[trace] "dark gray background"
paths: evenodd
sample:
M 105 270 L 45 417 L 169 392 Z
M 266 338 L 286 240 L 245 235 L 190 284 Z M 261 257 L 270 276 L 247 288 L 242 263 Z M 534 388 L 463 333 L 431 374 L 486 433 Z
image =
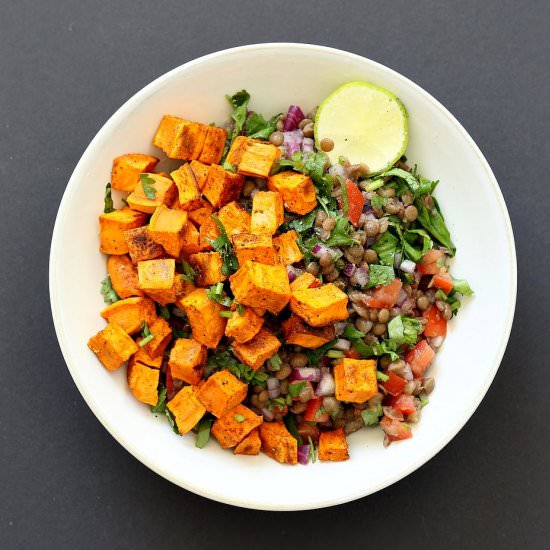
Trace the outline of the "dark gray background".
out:
M 2 237 L 0 244 L 1 275 L 0 386 L 0 547 L 5 548 L 282 548 L 382 547 L 400 548 L 548 548 L 550 532 L 549 343 L 549 258 L 548 179 L 550 106 L 550 4 L 546 1 L 382 2 L 155 1 L 89 2 L 4 0 L 0 11 L 0 170 Z M 301 513 L 276 514 L 243 510 L 212 502 L 184 491 L 150 472 L 113 440 L 88 409 L 69 376 L 56 341 L 49 308 L 47 262 L 54 217 L 68 178 L 89 141 L 109 116 L 131 95 L 165 71 L 203 54 L 236 45 L 271 41 L 298 41 L 329 45 L 367 56 L 402 72 L 433 94 L 456 115 L 477 142 L 495 171 L 510 211 L 518 249 L 519 289 L 516 317 L 510 343 L 499 372 L 482 405 L 461 433 L 436 457 L 410 477 L 377 494 L 337 508 Z

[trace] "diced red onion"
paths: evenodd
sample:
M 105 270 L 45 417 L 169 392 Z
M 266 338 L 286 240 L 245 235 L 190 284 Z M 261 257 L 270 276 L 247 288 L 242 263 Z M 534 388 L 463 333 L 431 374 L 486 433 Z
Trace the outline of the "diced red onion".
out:
M 308 367 L 299 368 L 293 369 L 292 374 L 292 379 L 295 380 L 314 382 L 319 382 L 321 376 L 321 372 L 318 368 Z
M 318 258 L 327 253 L 333 255 L 333 251 L 328 247 L 324 245 L 320 244 L 317 244 L 313 246 L 312 250 L 312 254 Z
M 310 447 L 310 446 L 311 445 L 308 444 L 304 445 L 298 446 L 297 455 L 298 462 L 303 465 L 307 465 L 309 461 Z
M 358 286 L 363 287 L 367 284 L 370 278 L 367 272 L 364 268 L 361 267 L 356 270 L 354 274 L 355 282 Z
M 430 339 L 430 345 L 435 348 L 439 348 L 443 343 L 444 339 L 444 337 L 440 335 L 441 336 L 437 336 Z
M 288 109 L 287 113 L 284 118 L 284 124 L 283 129 L 285 132 L 288 131 L 295 130 L 298 126 L 301 121 L 306 117 L 300 107 L 295 105 L 290 105 Z
M 346 277 L 351 277 L 355 273 L 356 267 L 356 265 L 352 264 L 346 264 L 343 270 L 344 275 L 348 276 Z
M 271 421 L 274 419 L 274 415 L 273 412 L 268 409 L 264 407 L 261 410 L 262 413 L 265 421 Z
M 399 376 L 408 381 L 414 380 L 413 374 L 411 369 L 409 365 L 403 361 L 398 361 L 400 362 L 391 363 L 387 369 Z
M 339 338 L 334 345 L 333 348 L 334 349 L 342 351 L 346 351 L 350 349 L 351 345 L 350 341 L 346 339 L 340 338 Z
M 289 282 L 291 283 L 297 278 L 298 274 L 296 268 L 290 265 L 287 265 L 287 273 Z
M 267 381 L 267 386 L 269 397 L 270 399 L 274 399 L 280 395 L 280 382 L 277 378 L 273 377 L 269 377 Z
M 334 395 L 335 389 L 335 380 L 330 372 L 325 372 L 322 376 L 317 387 L 316 392 L 315 392 L 317 396 L 325 396 Z
M 404 302 L 408 299 L 408 296 L 406 292 L 402 289 L 401 289 L 397 298 L 396 303 L 400 308 Z
M 302 151 L 304 154 L 308 154 L 314 151 L 314 141 L 312 138 L 308 138 L 304 137 L 302 143 Z
M 390 418 L 390 419 L 402 421 L 404 419 L 403 414 L 399 411 L 395 410 L 393 407 L 385 406 L 383 408 L 384 415 Z
M 328 171 L 330 175 L 344 177 L 342 178 L 347 179 L 348 175 L 348 173 L 344 166 L 339 164 L 335 164 L 330 166 Z
M 410 274 L 414 273 L 414 272 L 416 268 L 416 263 L 410 260 L 406 259 L 401 262 L 401 263 L 399 267 L 400 270 L 406 273 L 410 273 Z
M 283 132 L 284 141 L 284 145 L 287 158 L 291 158 L 294 153 L 301 150 L 301 147 L 303 139 L 303 134 L 301 130 L 294 130 L 292 131 L 287 131 Z
M 334 327 L 335 329 L 335 336 L 340 336 L 344 331 L 347 325 L 348 324 L 344 321 L 339 322 L 335 323 Z

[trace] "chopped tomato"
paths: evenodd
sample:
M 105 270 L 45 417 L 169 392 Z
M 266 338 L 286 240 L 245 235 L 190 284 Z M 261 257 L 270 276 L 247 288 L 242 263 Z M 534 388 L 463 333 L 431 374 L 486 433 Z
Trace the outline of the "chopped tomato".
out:
M 346 358 L 355 359 L 360 359 L 361 357 L 359 353 L 354 349 L 353 348 L 345 351 L 344 350 L 344 354 Z
M 403 414 L 408 415 L 416 412 L 415 400 L 412 395 L 403 394 L 399 396 L 394 398 L 390 402 L 390 406 L 392 406 L 394 410 L 401 412 Z
M 441 250 L 435 249 L 430 249 L 424 254 L 419 263 L 417 267 L 420 274 L 425 275 L 432 275 L 440 273 L 443 267 L 443 262 L 445 253 Z
M 423 339 L 417 343 L 414 348 L 405 355 L 405 360 L 409 365 L 413 373 L 416 378 L 421 378 L 432 362 L 435 356 L 435 352 L 434 351 L 425 339 Z
M 357 227 L 364 205 L 365 199 L 357 185 L 352 181 L 348 179 L 345 183 L 348 201 L 348 210 L 347 214 L 350 221 L 353 225 Z M 340 196 L 338 200 L 340 209 L 343 208 L 343 201 Z
M 383 386 L 387 393 L 393 396 L 396 396 L 402 393 L 404 388 L 406 384 L 406 380 L 401 377 L 390 371 L 388 374 L 389 377 L 388 380 L 383 383 Z
M 322 282 L 317 279 L 315 279 L 309 286 L 308 288 L 316 288 L 322 286 Z
M 432 277 L 431 285 L 437 288 L 442 290 L 445 294 L 449 294 L 453 288 L 453 280 L 451 276 L 445 272 L 437 274 Z
M 446 336 L 447 322 L 442 314 L 434 304 L 429 309 L 423 312 L 423 316 L 427 321 L 423 334 L 428 337 Z
M 403 422 L 384 416 L 380 421 L 380 425 L 390 440 L 391 441 L 396 441 L 411 438 L 412 436 L 412 431 L 410 427 Z
M 366 306 L 379 309 L 392 307 L 396 302 L 403 285 L 399 278 L 394 278 L 390 284 L 383 286 L 376 287 L 371 296 L 366 296 Z
M 329 415 L 322 409 L 322 405 L 323 397 L 318 397 L 312 399 L 308 401 L 306 410 L 304 414 L 304 420 L 310 422 L 325 422 L 329 420 Z

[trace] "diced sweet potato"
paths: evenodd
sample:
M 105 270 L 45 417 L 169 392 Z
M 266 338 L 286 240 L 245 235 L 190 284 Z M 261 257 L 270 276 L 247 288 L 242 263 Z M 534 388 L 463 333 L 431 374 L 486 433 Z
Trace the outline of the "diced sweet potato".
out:
M 200 253 L 194 254 L 189 257 L 189 262 L 195 272 L 195 284 L 200 287 L 206 287 L 222 281 L 226 280 L 227 276 L 222 273 L 223 260 L 219 252 L 202 252 Z
M 263 364 L 266 361 L 276 354 L 282 344 L 271 332 L 262 327 L 259 332 L 250 340 L 245 343 L 234 342 L 233 347 L 233 352 L 238 359 L 254 370 L 258 370 Z
M 178 191 L 178 199 L 179 209 L 184 210 L 191 210 L 201 205 L 201 195 L 199 187 L 193 172 L 189 164 L 185 163 L 176 170 L 171 172 L 171 176 L 175 183 Z
M 151 172 L 155 167 L 159 161 L 159 159 L 150 155 L 135 153 L 126 154 L 116 157 L 113 161 L 111 176 L 111 181 L 112 189 L 128 192 L 132 192 L 138 183 L 140 178 L 140 174 Z
M 200 206 L 193 210 L 188 211 L 188 216 L 191 221 L 200 227 L 209 220 L 211 219 L 211 215 L 213 212 L 213 208 L 208 202 L 201 198 Z
M 240 175 L 229 172 L 219 165 L 211 165 L 208 172 L 202 191 L 205 197 L 215 209 L 220 208 L 230 202 L 238 199 L 242 190 L 244 183 L 244 178 Z
M 193 339 L 179 338 L 176 341 L 170 353 L 169 362 L 170 371 L 172 376 L 193 385 L 197 385 L 200 381 L 203 373 L 207 355 L 206 348 Z
M 234 454 L 245 455 L 258 455 L 260 451 L 261 447 L 261 442 L 259 434 L 259 430 L 256 428 L 249 433 L 234 449 Z
M 226 309 L 220 304 L 211 300 L 207 297 L 205 289 L 197 289 L 178 302 L 177 305 L 185 310 L 191 326 L 193 338 L 209 348 L 216 348 L 224 334 L 227 318 L 220 316 L 220 312 Z
M 293 314 L 282 323 L 282 327 L 284 339 L 287 344 L 292 344 L 301 346 L 306 348 L 313 349 L 322 346 L 335 338 L 335 330 L 333 326 L 321 327 L 312 327 L 308 325 L 300 318 Z
M 127 372 L 127 382 L 132 393 L 137 400 L 150 405 L 156 405 L 158 400 L 158 387 L 160 372 L 158 369 L 148 367 L 132 358 L 128 363 Z
M 206 410 L 202 403 L 198 400 L 196 388 L 193 386 L 185 386 L 167 403 L 167 407 L 174 416 L 179 433 L 183 435 L 189 432 L 199 421 L 204 415 Z
M 233 141 L 229 150 L 226 160 L 229 164 L 236 166 L 240 163 L 243 154 L 247 146 L 253 143 L 258 143 L 260 141 L 249 138 L 245 136 L 237 136 Z
M 172 257 L 168 259 L 157 259 L 138 262 L 138 278 L 140 288 L 145 291 L 156 290 L 164 290 L 169 289 L 174 285 L 175 269 L 175 261 Z
M 129 254 L 131 259 L 134 264 L 137 264 L 138 262 L 157 258 L 165 254 L 164 248 L 150 238 L 147 226 L 137 228 L 124 231 L 124 236 Z
M 107 267 L 112 286 L 118 296 L 122 299 L 134 296 L 143 296 L 143 291 L 138 286 L 138 282 L 137 269 L 127 255 L 110 255 L 107 261 Z
M 261 142 L 248 142 L 245 146 L 238 164 L 238 173 L 246 176 L 268 178 L 275 160 L 279 158 L 280 154 L 280 150 L 275 146 L 269 143 Z
M 324 431 L 320 433 L 318 448 L 318 458 L 322 461 L 344 461 L 349 458 L 348 447 L 343 427 L 330 431 Z
M 95 353 L 99 360 L 107 370 L 112 371 L 116 370 L 134 354 L 138 349 L 137 345 L 122 327 L 116 323 L 110 322 L 107 326 L 90 339 L 87 346 Z
M 286 305 L 290 298 L 290 288 L 286 268 L 281 265 L 266 265 L 248 260 L 243 264 L 237 272 L 230 277 L 231 289 L 235 297 L 240 304 L 252 307 L 264 308 L 273 313 L 279 313 Z
M 134 210 L 148 214 L 152 214 L 157 207 L 161 205 L 171 205 L 176 195 L 177 191 L 174 182 L 170 179 L 159 174 L 149 173 L 140 176 L 140 180 L 131 194 L 127 198 L 128 205 Z M 154 198 L 148 198 L 143 187 L 143 177 L 147 177 L 150 188 L 154 190 Z
M 285 207 L 287 211 L 299 214 L 304 215 L 312 211 L 317 206 L 316 192 L 312 181 L 310 177 L 290 170 L 284 171 L 269 177 L 268 182 L 268 188 L 273 191 L 277 191 L 281 193 Z
M 245 398 L 247 394 L 247 384 L 243 383 L 227 370 L 222 370 L 215 373 L 206 380 L 199 388 L 198 396 L 201 402 L 206 408 L 210 412 L 218 418 L 224 415 L 227 411 L 232 409 L 241 403 Z
M 219 230 L 215 221 L 211 217 L 201 225 L 199 231 L 200 235 L 199 242 L 201 250 L 212 250 L 212 243 L 219 235 Z
M 168 254 L 175 257 L 179 257 L 181 250 L 182 239 L 181 237 L 184 227 L 187 222 L 187 213 L 180 210 L 171 209 L 161 204 L 154 212 L 150 220 L 148 228 L 148 234 L 151 239 L 163 247 Z
M 139 228 L 147 223 L 147 218 L 144 214 L 125 207 L 99 216 L 100 232 L 100 252 L 112 255 L 122 255 L 128 253 L 128 247 L 124 232 L 135 228 Z
M 182 245 L 181 250 L 183 255 L 187 257 L 192 254 L 199 252 L 201 249 L 199 242 L 199 232 L 196 227 L 192 223 L 188 221 L 186 225 L 184 226 L 182 234 Z
M 281 234 L 277 237 L 273 239 L 273 245 L 279 256 L 280 261 L 285 265 L 289 265 L 300 261 L 303 259 L 303 255 L 298 245 L 298 236 L 295 230 L 291 230 Z
M 341 401 L 356 403 L 364 403 L 378 392 L 376 373 L 376 361 L 371 359 L 367 360 L 344 358 L 341 362 L 334 367 L 335 389 L 336 398 Z
M 292 464 L 297 464 L 297 441 L 286 428 L 282 421 L 276 422 L 265 422 L 261 424 L 259 428 L 262 445 L 262 450 L 265 454 L 281 463 Z
M 202 124 L 190 121 L 183 121 L 178 127 L 176 132 L 174 144 L 168 156 L 171 158 L 185 160 L 198 159 L 203 148 L 207 134 L 207 127 Z
M 134 355 L 131 359 L 136 361 L 152 368 L 160 369 L 162 365 L 164 357 L 162 353 L 153 357 L 147 352 L 146 346 L 142 347 L 139 347 L 138 351 Z
M 244 308 L 244 312 L 242 316 L 238 311 L 234 311 L 232 315 L 228 320 L 225 331 L 226 337 L 234 338 L 235 342 L 241 344 L 247 342 L 256 336 L 260 330 L 264 322 L 263 317 L 259 316 L 250 308 Z
M 146 294 L 158 303 L 163 306 L 176 302 L 196 289 L 194 285 L 181 279 L 179 274 L 175 274 L 173 285 L 167 289 L 155 290 L 151 289 L 147 290 Z
M 217 216 L 223 225 L 228 236 L 231 237 L 237 234 L 246 233 L 250 231 L 251 215 L 241 207 L 236 202 L 232 201 L 220 209 Z
M 214 422 L 211 432 L 224 449 L 234 447 L 246 437 L 251 431 L 259 426 L 263 421 L 262 416 L 256 415 L 252 410 L 241 404 L 228 411 Z
M 163 150 L 167 154 L 172 151 L 175 142 L 176 134 L 180 126 L 185 122 L 184 119 L 171 115 L 163 115 L 153 139 L 153 145 Z
M 192 169 L 196 181 L 199 188 L 202 192 L 209 168 L 209 165 L 203 163 L 193 159 L 190 163 L 191 171 Z
M 251 233 L 258 234 L 266 233 L 272 235 L 276 232 L 278 227 L 284 222 L 284 209 L 281 195 L 277 192 L 265 191 L 260 191 L 253 198 L 251 222 L 250 227 Z
M 273 244 L 271 235 L 267 234 L 256 235 L 251 233 L 242 233 L 232 236 L 232 242 L 239 264 L 242 265 L 249 260 L 269 265 L 273 265 L 277 263 L 278 258 Z
M 300 275 L 290 284 L 290 288 L 292 292 L 303 289 L 310 288 L 314 285 L 316 286 L 319 281 L 315 276 L 308 272 L 305 272 Z
M 146 322 L 149 325 L 156 317 L 156 312 L 154 302 L 148 298 L 138 297 L 133 297 L 122 300 L 120 300 L 108 306 L 101 311 L 101 316 L 109 322 L 118 324 L 126 333 L 132 334 L 140 330 L 142 322 Z
M 310 325 L 314 327 L 324 326 L 336 321 L 347 319 L 349 315 L 347 309 L 348 298 L 346 294 L 333 284 L 329 283 L 316 288 L 310 288 L 293 291 L 290 300 L 290 307 L 293 312 L 302 318 Z
M 162 356 L 172 337 L 172 330 L 166 320 L 160 317 L 157 317 L 148 324 L 149 331 L 154 335 L 153 339 L 143 346 L 140 346 L 140 349 L 144 350 L 149 357 L 155 357 Z M 142 338 L 139 338 L 136 343 L 140 344 Z
M 225 129 L 213 126 L 208 126 L 205 141 L 199 157 L 198 158 L 199 161 L 207 164 L 216 164 L 220 162 L 225 146 L 227 135 L 227 133 Z

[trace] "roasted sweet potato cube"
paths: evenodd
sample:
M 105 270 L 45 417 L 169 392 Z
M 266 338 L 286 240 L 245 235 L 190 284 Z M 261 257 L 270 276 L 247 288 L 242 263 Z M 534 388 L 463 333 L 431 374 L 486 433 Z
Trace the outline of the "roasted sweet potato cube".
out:
M 250 228 L 251 218 L 250 214 L 234 201 L 232 201 L 220 209 L 217 215 L 223 225 L 228 236 L 230 237 L 237 234 L 250 232 Z
M 282 421 L 276 422 L 265 422 L 260 425 L 259 429 L 262 446 L 262 450 L 265 454 L 281 463 L 292 464 L 297 464 L 297 441 L 286 428 Z
M 149 323 L 147 324 L 151 334 L 155 337 L 142 347 L 141 345 L 141 338 L 138 338 L 137 342 L 141 349 L 145 351 L 151 357 L 162 356 L 172 337 L 172 329 L 165 319 L 157 317 Z
M 245 136 L 237 136 L 233 141 L 230 148 L 225 161 L 234 166 L 236 166 L 240 163 L 241 159 L 246 147 L 251 144 L 256 143 L 260 143 L 260 141 L 249 138 Z
M 376 373 L 376 361 L 371 359 L 367 360 L 344 358 L 341 362 L 334 367 L 335 389 L 336 398 L 341 401 L 356 403 L 364 403 L 378 392 Z
M 245 364 L 254 370 L 258 370 L 263 364 L 266 361 L 276 354 L 282 343 L 269 331 L 262 327 L 258 333 L 250 340 L 245 343 L 240 343 L 234 342 L 233 347 L 233 351 L 236 357 Z
M 199 239 L 199 243 L 202 250 L 212 250 L 212 242 L 220 235 L 219 230 L 215 221 L 211 218 L 201 225 L 199 231 L 200 236 Z
M 245 455 L 258 455 L 260 451 L 261 447 L 261 441 L 259 435 L 259 430 L 256 428 L 249 433 L 234 449 L 234 454 Z
M 151 368 L 139 362 L 133 358 L 128 362 L 127 373 L 127 382 L 132 393 L 136 399 L 142 402 L 153 406 L 157 404 L 158 398 L 158 386 L 160 374 L 159 369 Z
M 300 261 L 303 259 L 303 255 L 298 245 L 298 236 L 295 230 L 291 230 L 281 234 L 277 237 L 273 239 L 273 244 L 275 249 L 278 253 L 280 261 L 285 265 L 289 265 Z
M 177 128 L 174 143 L 172 149 L 167 155 L 169 158 L 187 160 L 198 159 L 203 148 L 207 134 L 207 126 L 196 122 L 188 121 L 184 120 Z
M 195 272 L 195 284 L 200 287 L 206 287 L 222 281 L 226 280 L 227 276 L 222 273 L 223 260 L 219 252 L 202 252 L 189 256 L 189 262 Z
M 199 207 L 193 210 L 188 211 L 188 216 L 191 221 L 200 227 L 209 220 L 211 219 L 211 215 L 213 212 L 213 208 L 208 202 L 203 199 L 201 199 Z
M 201 195 L 200 190 L 193 172 L 189 164 L 185 163 L 176 170 L 171 172 L 171 176 L 175 183 L 178 191 L 178 198 L 179 208 L 182 210 L 191 210 L 201 205 Z
M 128 205 L 134 210 L 148 214 L 152 214 L 159 205 L 171 205 L 176 197 L 177 191 L 174 182 L 170 179 L 159 174 L 149 173 L 140 175 L 140 180 L 131 194 L 127 198 Z M 148 187 L 154 195 L 154 198 L 148 198 L 143 186 L 144 179 L 146 180 Z
M 99 360 L 107 370 L 114 371 L 130 358 L 138 349 L 137 345 L 122 327 L 116 323 L 110 322 L 107 326 L 90 339 L 87 346 L 95 353 Z
M 271 235 L 267 234 L 258 235 L 250 233 L 242 233 L 232 236 L 232 242 L 239 264 L 242 265 L 249 260 L 269 265 L 273 265 L 277 263 L 278 258 L 273 244 Z
M 167 253 L 172 256 L 179 257 L 181 250 L 182 239 L 181 237 L 184 227 L 187 222 L 187 213 L 180 210 L 171 209 L 161 204 L 154 212 L 150 220 L 148 228 L 148 236 L 155 242 L 162 246 Z
M 262 416 L 256 415 L 252 410 L 241 404 L 228 411 L 214 422 L 211 432 L 224 449 L 234 447 L 246 437 L 251 431 L 259 426 L 263 421 Z
M 139 228 L 147 223 L 147 218 L 144 214 L 125 207 L 99 216 L 100 232 L 100 252 L 112 255 L 122 255 L 128 253 L 128 247 L 124 232 L 135 228 Z
M 163 306 L 174 303 L 196 289 L 195 286 L 181 279 L 179 274 L 175 274 L 173 285 L 167 289 L 154 290 L 150 289 L 145 293 L 156 302 Z
M 220 304 L 209 299 L 205 289 L 197 289 L 182 299 L 177 301 L 177 305 L 185 310 L 187 316 L 192 330 L 193 338 L 209 348 L 216 348 L 224 334 L 227 318 L 220 316 L 220 312 L 226 309 Z
M 268 188 L 273 191 L 277 191 L 281 193 L 285 207 L 287 211 L 299 214 L 304 215 L 312 211 L 317 206 L 316 192 L 312 181 L 310 177 L 290 170 L 281 172 L 269 177 L 268 182 Z
M 346 294 L 333 284 L 329 283 L 316 288 L 310 288 L 293 291 L 290 300 L 290 308 L 294 313 L 302 318 L 310 325 L 314 327 L 325 326 L 335 321 L 347 319 L 349 315 L 347 309 L 348 298 Z
M 251 233 L 260 234 L 266 233 L 272 235 L 276 232 L 278 227 L 284 222 L 284 209 L 281 195 L 277 192 L 265 191 L 260 191 L 253 198 L 251 222 Z
M 138 262 L 138 277 L 140 288 L 145 291 L 156 290 L 164 290 L 169 289 L 174 285 L 175 269 L 175 261 L 172 257 L 168 259 L 157 259 Z
M 195 179 L 200 190 L 202 190 L 204 186 L 209 169 L 209 165 L 203 163 L 196 160 L 191 160 L 190 165 L 191 169 L 195 177 Z
M 174 416 L 179 433 L 183 435 L 189 432 L 199 421 L 205 415 L 206 409 L 197 397 L 197 389 L 193 386 L 185 386 L 167 403 L 167 407 Z
M 280 154 L 280 150 L 275 146 L 269 143 L 261 142 L 250 142 L 246 144 L 238 165 L 238 173 L 246 176 L 268 178 L 275 160 L 279 158 Z
M 226 204 L 239 198 L 244 184 L 244 178 L 240 175 L 229 172 L 219 165 L 211 165 L 208 172 L 202 191 L 205 197 L 215 209 L 220 208 Z
M 147 352 L 146 346 L 143 347 L 139 347 L 138 351 L 134 355 L 131 359 L 136 361 L 152 368 L 160 369 L 162 365 L 164 357 L 163 352 L 153 357 Z
M 207 355 L 206 348 L 194 339 L 178 338 L 171 351 L 168 364 L 170 368 L 172 376 L 193 385 L 197 385 L 201 380 L 203 373 Z
M 140 330 L 142 322 L 146 322 L 149 325 L 156 317 L 156 312 L 154 302 L 148 298 L 138 297 L 133 297 L 122 300 L 120 300 L 108 306 L 101 311 L 101 316 L 109 322 L 118 324 L 126 333 L 132 334 Z
M 113 189 L 128 192 L 133 192 L 140 179 L 140 174 L 151 172 L 155 167 L 160 159 L 149 155 L 136 153 L 131 153 L 116 157 L 113 161 L 111 176 L 111 184 Z
M 264 308 L 273 313 L 279 313 L 288 303 L 290 296 L 290 288 L 286 268 L 281 265 L 267 265 L 248 260 L 241 266 L 237 272 L 230 277 L 230 283 L 233 294 L 240 304 L 258 308 Z
M 282 323 L 283 336 L 286 343 L 297 345 L 307 348 L 312 349 L 319 347 L 329 342 L 335 338 L 335 331 L 334 326 L 320 327 L 312 327 L 308 325 L 300 318 L 293 314 Z
M 193 223 L 189 222 L 184 226 L 182 234 L 182 243 L 181 250 L 183 255 L 187 257 L 192 254 L 199 252 L 201 249 L 199 242 L 199 232 Z
M 315 276 L 308 272 L 305 272 L 300 275 L 290 284 L 290 288 L 292 292 L 303 289 L 309 288 L 313 285 L 317 286 L 317 284 L 319 281 Z
M 139 289 L 138 282 L 137 270 L 135 266 L 127 255 L 110 255 L 107 261 L 107 267 L 112 286 L 118 296 L 122 299 L 134 296 L 143 296 L 143 291 Z
M 157 258 L 164 255 L 165 253 L 164 249 L 157 243 L 153 241 L 150 237 L 147 226 L 137 228 L 124 231 L 124 237 L 126 241 L 128 251 L 131 259 L 134 264 L 137 264 L 138 262 Z
M 234 311 L 232 315 L 228 320 L 225 331 L 226 337 L 234 338 L 235 342 L 241 344 L 247 342 L 256 336 L 260 330 L 264 322 L 264 318 L 258 315 L 250 308 L 244 308 L 244 313 L 241 315 L 238 311 Z
M 218 418 L 222 417 L 225 413 L 240 404 L 245 398 L 247 394 L 247 384 L 243 383 L 227 370 L 222 370 L 215 373 L 206 380 L 199 388 L 198 396 L 201 402 L 206 408 L 210 412 Z
M 153 145 L 163 150 L 167 155 L 173 149 L 175 141 L 176 134 L 181 125 L 186 122 L 182 118 L 171 115 L 163 115 L 153 139 Z
M 220 162 L 225 146 L 227 135 L 227 133 L 225 129 L 213 126 L 208 126 L 206 136 L 202 150 L 198 159 L 201 162 L 208 164 L 216 164 Z
M 348 447 L 343 427 L 335 430 L 321 432 L 319 439 L 318 450 L 318 458 L 322 461 L 344 461 L 349 458 Z

